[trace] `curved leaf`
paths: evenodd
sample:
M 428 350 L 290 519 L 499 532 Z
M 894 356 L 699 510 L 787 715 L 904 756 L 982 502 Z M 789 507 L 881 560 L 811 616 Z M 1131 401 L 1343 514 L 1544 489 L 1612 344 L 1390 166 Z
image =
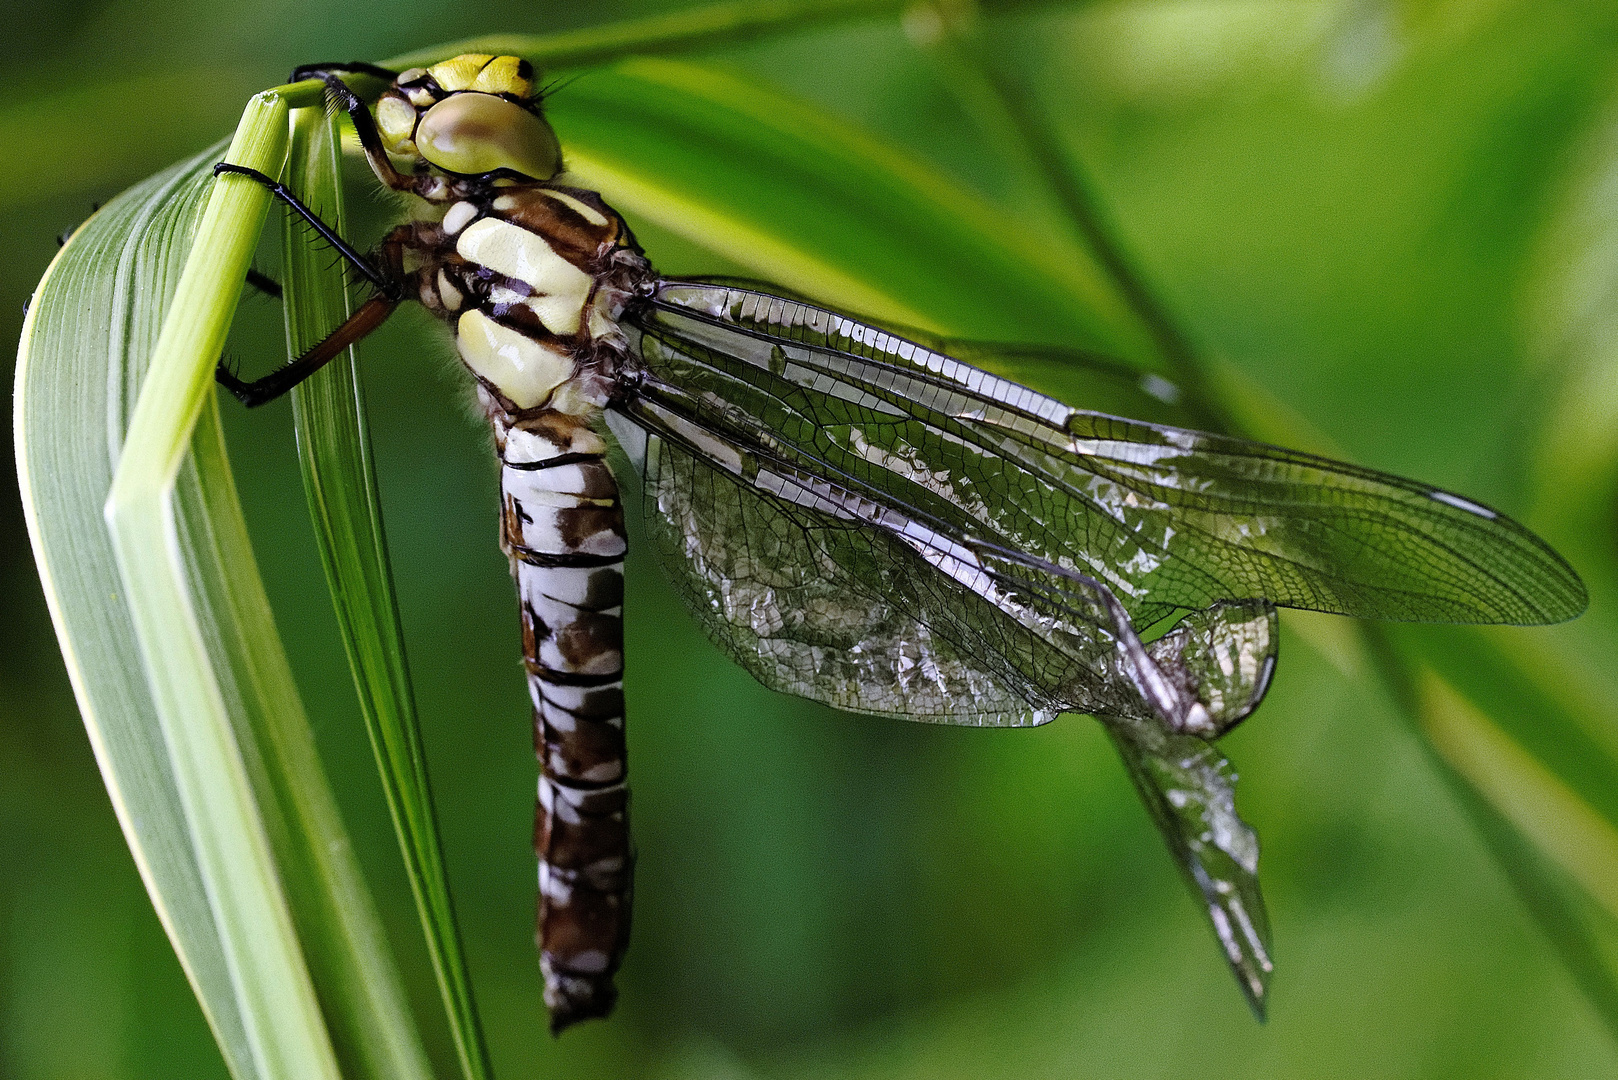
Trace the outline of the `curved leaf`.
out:
M 223 815 L 198 819 L 195 800 L 240 799 L 242 794 L 185 792 L 232 782 L 227 777 L 175 768 L 187 730 L 163 715 L 136 647 L 142 636 L 117 564 L 101 510 L 125 447 L 125 428 L 189 253 L 222 147 L 215 147 L 121 195 L 77 233 L 40 284 L 24 334 L 17 375 L 16 444 L 30 531 L 55 624 L 97 759 L 143 879 L 235 1077 L 336 1075 L 339 1060 L 348 1075 L 426 1078 L 428 1069 L 378 922 L 324 777 L 252 556 L 210 395 L 203 407 L 171 495 L 172 542 L 134 551 L 137 562 L 172 564 L 185 589 L 189 625 L 166 633 L 197 636 L 222 718 L 204 738 L 239 762 L 250 829 L 261 830 L 274 852 L 274 869 L 237 855 L 258 841 L 233 835 Z M 291 924 L 220 916 L 220 858 L 231 864 L 235 890 L 256 893 L 258 906 L 288 912 Z M 249 974 L 279 950 L 290 983 Z
M 1156 358 L 1149 337 L 1092 258 L 1076 246 L 1024 228 L 920 162 L 829 116 L 758 84 L 705 65 L 640 58 L 583 75 L 546 102 L 575 181 L 600 192 L 621 211 L 656 222 L 772 281 L 835 306 L 949 335 L 1027 341 L 1089 350 L 1147 366 Z

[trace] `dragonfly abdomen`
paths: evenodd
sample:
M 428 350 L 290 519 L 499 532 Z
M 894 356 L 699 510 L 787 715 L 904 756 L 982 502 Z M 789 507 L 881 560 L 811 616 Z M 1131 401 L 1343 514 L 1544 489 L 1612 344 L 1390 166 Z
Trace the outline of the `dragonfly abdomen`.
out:
M 518 585 L 527 676 L 533 705 L 535 748 L 541 767 L 534 840 L 539 861 L 538 940 L 553 1031 L 585 1018 L 607 1015 L 617 995 L 612 980 L 629 941 L 633 855 L 628 831 L 622 649 L 623 558 L 627 547 L 619 491 L 604 459 L 606 445 L 583 418 L 550 412 L 494 427 L 502 456 L 502 541 Z
M 454 326 L 458 353 L 479 382 L 480 401 L 493 425 L 502 460 L 502 540 L 518 587 L 537 756 L 541 766 L 534 836 L 539 881 L 537 937 L 552 1031 L 610 1012 L 616 996 L 613 978 L 628 944 L 633 865 L 629 833 L 622 670 L 623 516 L 617 486 L 604 458 L 606 443 L 591 427 L 609 396 L 625 343 L 615 320 L 649 268 L 621 219 L 593 194 L 535 184 L 468 184 L 454 188 L 440 220 L 433 208 L 411 226 L 411 248 L 422 256 L 413 281 L 422 304 Z

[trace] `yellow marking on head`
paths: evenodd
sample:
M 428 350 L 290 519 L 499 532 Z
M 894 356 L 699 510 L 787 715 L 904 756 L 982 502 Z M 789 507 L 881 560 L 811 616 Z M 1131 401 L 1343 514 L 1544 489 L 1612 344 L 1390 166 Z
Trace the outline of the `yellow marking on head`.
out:
M 379 100 L 374 111 L 376 123 L 385 148 L 390 152 L 401 155 L 415 155 L 416 148 L 412 138 L 417 118 L 417 110 L 411 103 L 395 92 L 389 92 Z
M 426 69 L 443 90 L 452 93 L 468 89 L 478 75 L 494 58 L 491 54 L 463 54 Z
M 472 91 L 494 94 L 508 94 L 525 99 L 533 95 L 532 67 L 520 58 L 512 56 L 495 56 L 488 54 L 464 54 L 427 69 L 441 88 L 447 92 Z

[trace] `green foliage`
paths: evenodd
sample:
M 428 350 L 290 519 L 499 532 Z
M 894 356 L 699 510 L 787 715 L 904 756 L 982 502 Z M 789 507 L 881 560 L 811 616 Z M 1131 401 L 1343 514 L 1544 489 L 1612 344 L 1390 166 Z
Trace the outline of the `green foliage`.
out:
M 292 399 L 301 470 L 323 564 L 367 728 L 464 1076 L 477 1080 L 491 1075 L 449 893 L 388 557 L 353 348 L 293 391 Z M 348 316 L 346 270 L 310 241 L 305 223 L 292 215 L 284 215 L 282 281 L 289 359 L 303 354 Z M 324 220 L 340 229 L 345 225 L 338 120 L 306 107 L 294 115 L 289 157 L 291 186 L 323 210 Z
M 621 1018 L 543 1050 L 519 879 L 530 865 L 517 835 L 484 854 L 486 824 L 526 816 L 525 762 L 467 765 L 520 751 L 522 701 L 508 672 L 501 567 L 456 571 L 427 532 L 488 500 L 478 488 L 419 513 L 436 468 L 475 476 L 477 445 L 453 433 L 427 457 L 403 455 L 454 422 L 393 338 L 366 349 L 381 413 L 375 469 L 351 370 L 341 364 L 297 401 L 300 453 L 350 658 L 464 1068 L 478 1076 L 478 1040 L 427 798 L 425 760 L 450 781 L 443 830 L 494 1057 L 505 1075 L 620 1073 L 661 1043 L 664 1074 L 777 1073 L 963 1075 L 1084 1060 L 1100 1075 L 1197 1070 L 1205 1075 L 1594 1073 L 1612 1060 L 1460 836 L 1460 805 L 1601 1018 L 1618 1026 L 1615 746 L 1610 513 L 1618 469 L 1610 375 L 1612 145 L 1602 16 L 1542 18 L 1534 5 L 1290 9 L 1142 3 L 1005 16 L 990 45 L 966 35 L 942 68 L 960 99 L 925 91 L 927 63 L 890 29 L 849 30 L 732 49 L 723 65 L 638 59 L 584 72 L 550 106 L 576 174 L 628 213 L 665 270 L 752 273 L 851 307 L 953 334 L 1089 345 L 1168 369 L 1147 313 L 1093 253 L 1096 222 L 1065 232 L 1041 157 L 1080 159 L 1163 313 L 1198 332 L 1194 358 L 1247 433 L 1418 475 L 1497 503 L 1543 531 L 1590 581 L 1592 614 L 1557 630 L 1392 629 L 1361 644 L 1327 619 L 1285 620 L 1337 668 L 1289 647 L 1272 701 L 1228 741 L 1245 770 L 1240 806 L 1265 839 L 1282 983 L 1274 1024 L 1250 1032 L 1199 938 L 1105 744 L 1076 726 L 992 743 L 976 733 L 895 730 L 761 695 L 696 644 L 643 564 L 630 625 L 643 904 Z M 172 496 L 194 626 L 219 687 L 198 705 L 225 763 L 235 753 L 279 875 L 258 870 L 264 903 L 284 905 L 323 1018 L 313 1023 L 292 962 L 262 1017 L 229 977 L 244 942 L 208 903 L 209 867 L 174 757 L 178 726 L 153 702 L 126 609 L 110 620 L 100 597 L 122 591 L 99 515 L 120 430 L 200 204 L 199 160 L 127 194 L 76 237 L 37 295 L 17 400 L 26 499 L 84 715 L 140 867 L 236 1075 L 270 1075 L 257 1023 L 279 1017 L 350 1075 L 422 1075 L 418 1040 L 324 782 L 252 562 L 211 404 L 202 409 Z M 549 39 L 501 40 L 558 65 L 729 40 L 810 8 L 752 5 Z M 372 472 L 412 494 L 388 512 L 402 604 L 429 617 L 412 652 L 457 673 L 418 674 L 428 731 L 418 736 Z M 994 126 L 996 85 L 958 77 L 981 53 L 1051 128 Z M 67 98 L 42 91 L 12 113 L 24 142 L 57 121 Z M 843 1029 L 862 1021 L 857 1041 L 783 1058 L 777 1042 Z M 1415 722 L 1435 770 L 1401 757 L 1408 736 L 1388 724 L 1389 698 Z M 232 433 L 233 458 L 261 488 L 260 444 Z M 1334 1032 L 1375 1025 L 1382 1045 L 1367 1057 Z M 984 121 L 1000 159 L 962 135 L 962 111 Z M 305 335 L 332 321 L 294 299 L 288 319 Z M 110 359 L 132 374 L 108 382 L 105 327 L 127 327 Z M 329 677 L 312 706 L 350 724 Z M 420 962 L 399 938 L 406 981 L 420 1005 Z M 489 633 L 441 630 L 486 605 Z M 289 59 L 387 48 L 358 38 Z M 288 647 L 309 659 L 302 619 L 283 619 Z M 125 558 L 164 560 L 155 541 L 125 540 Z M 457 817 L 501 783 L 514 792 Z
M 124 527 L 122 553 L 102 520 L 115 463 L 133 460 L 121 420 L 154 354 L 194 236 L 220 218 L 203 214 L 217 148 L 133 188 L 79 231 L 41 283 L 19 361 L 16 418 L 19 470 L 40 566 L 84 717 L 132 852 L 235 1076 L 340 1075 L 427 1076 L 424 1060 L 372 906 L 325 780 L 258 575 L 226 457 L 214 401 L 197 399 L 201 421 L 175 454 L 177 469 L 153 530 Z M 177 608 L 163 607 L 163 583 L 144 586 L 157 596 L 131 600 L 137 574 L 176 576 Z M 199 651 L 190 674 L 157 673 L 189 639 Z M 169 643 L 167 656 L 153 649 L 154 639 Z

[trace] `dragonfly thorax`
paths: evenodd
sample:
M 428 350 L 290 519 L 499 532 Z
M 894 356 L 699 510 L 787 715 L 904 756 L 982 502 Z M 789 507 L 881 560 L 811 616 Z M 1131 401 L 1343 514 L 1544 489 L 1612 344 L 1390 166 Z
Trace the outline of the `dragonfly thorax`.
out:
M 543 408 L 589 416 L 608 400 L 625 342 L 616 320 L 650 271 L 624 222 L 592 192 L 537 183 L 484 188 L 441 209 L 423 204 L 423 216 L 413 224 L 417 296 L 428 309 L 453 324 L 460 356 L 485 389 L 513 416 Z
M 592 418 L 611 397 L 626 343 L 616 324 L 627 303 L 653 275 L 623 220 L 593 192 L 557 184 L 561 163 L 555 137 L 541 115 L 531 67 L 519 58 L 468 54 L 429 68 L 403 72 L 374 108 L 374 121 L 389 158 L 410 163 L 409 174 L 397 174 L 379 152 L 372 164 L 385 181 L 420 198 L 412 222 L 394 234 L 405 278 L 399 296 L 415 298 L 454 327 L 460 356 L 477 379 L 492 418 L 513 420 L 545 410 Z

